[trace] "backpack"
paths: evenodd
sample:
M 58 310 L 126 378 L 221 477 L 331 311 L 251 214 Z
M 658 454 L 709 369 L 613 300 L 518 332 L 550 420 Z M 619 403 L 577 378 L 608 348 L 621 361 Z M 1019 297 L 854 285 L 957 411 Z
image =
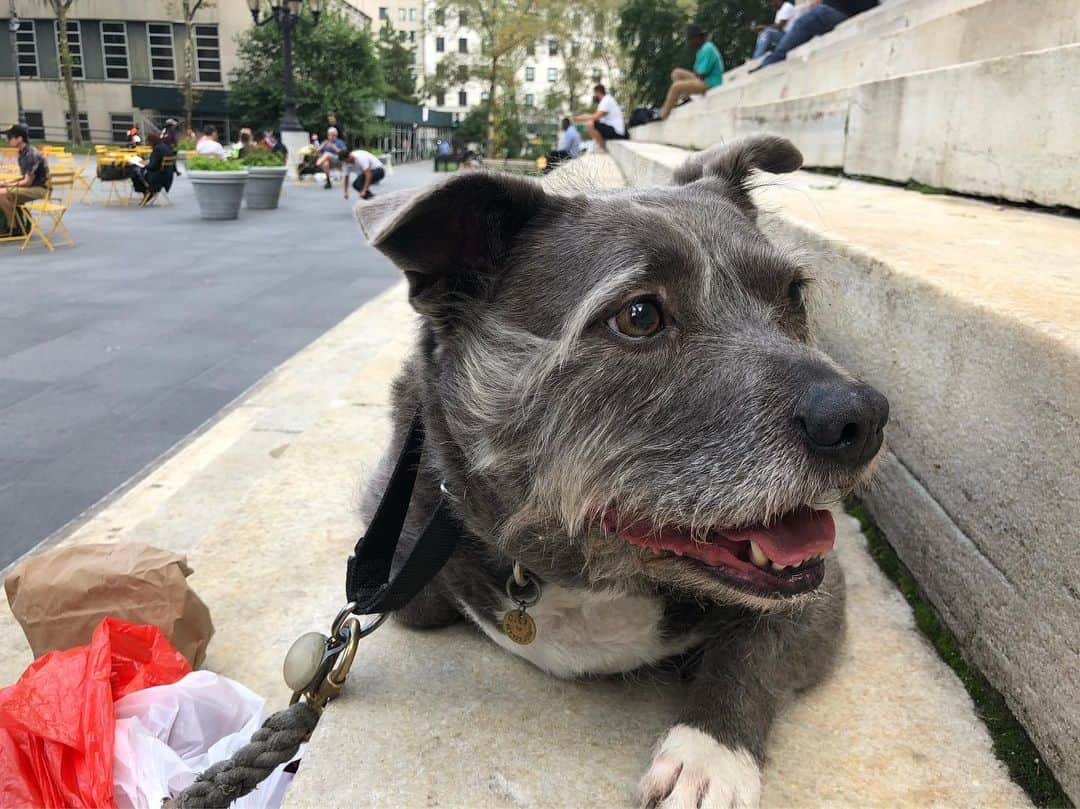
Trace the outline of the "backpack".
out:
M 659 119 L 659 112 L 653 107 L 638 107 L 633 110 L 629 119 L 629 127 L 634 127 L 655 121 Z

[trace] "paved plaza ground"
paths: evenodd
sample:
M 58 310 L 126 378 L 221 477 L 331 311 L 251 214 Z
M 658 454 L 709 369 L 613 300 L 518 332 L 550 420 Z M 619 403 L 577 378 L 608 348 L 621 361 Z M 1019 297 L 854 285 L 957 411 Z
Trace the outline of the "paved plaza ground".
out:
M 39 246 L 20 253 L 17 245 L 0 243 L 0 567 L 6 565 L 111 492 L 214 415 L 273 368 L 324 333 L 359 306 L 400 278 L 392 265 L 366 245 L 350 211 L 338 187 L 327 192 L 311 183 L 288 186 L 279 211 L 243 211 L 235 222 L 201 221 L 189 181 L 181 176 L 172 195 L 176 207 L 146 209 L 76 205 L 67 220 L 78 246 L 49 253 Z M 383 192 L 428 183 L 435 178 L 427 162 L 399 167 L 383 185 Z

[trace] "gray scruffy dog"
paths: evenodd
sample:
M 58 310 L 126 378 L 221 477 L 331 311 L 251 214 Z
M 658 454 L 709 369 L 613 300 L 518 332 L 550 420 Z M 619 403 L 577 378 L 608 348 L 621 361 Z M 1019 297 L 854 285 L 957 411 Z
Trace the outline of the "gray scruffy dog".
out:
M 626 672 L 679 656 L 694 667 L 681 715 L 662 739 L 640 786 L 642 804 L 652 807 L 750 807 L 759 803 L 761 766 L 772 719 L 787 698 L 824 677 L 843 635 L 843 579 L 831 551 L 835 530 L 827 506 L 869 479 L 881 442 L 889 404 L 879 392 L 855 380 L 810 343 L 804 298 L 809 272 L 762 235 L 748 188 L 753 171 L 790 172 L 801 166 L 801 153 L 786 139 L 761 135 L 704 151 L 678 170 L 674 187 L 554 195 L 532 181 L 484 171 L 465 172 L 420 193 L 358 205 L 357 215 L 371 239 L 407 276 L 411 304 L 423 316 L 419 341 L 393 389 L 394 438 L 365 498 L 370 517 L 416 411 L 421 412 L 427 441 L 407 531 L 416 531 L 444 490 L 465 530 L 450 562 L 398 619 L 413 627 L 439 627 L 466 617 L 501 646 L 555 675 L 569 677 Z M 536 626 L 532 643 L 515 642 L 502 621 L 516 606 L 506 594 L 516 561 L 531 594 L 539 582 L 542 597 L 526 611 Z

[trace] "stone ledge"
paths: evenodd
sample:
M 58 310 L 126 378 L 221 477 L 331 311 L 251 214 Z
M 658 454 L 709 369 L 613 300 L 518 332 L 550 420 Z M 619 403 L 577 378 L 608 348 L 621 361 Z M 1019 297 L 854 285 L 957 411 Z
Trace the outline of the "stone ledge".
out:
M 811 309 L 819 342 L 834 358 L 890 396 L 893 416 L 886 436 L 893 453 L 867 497 L 869 506 L 975 663 L 1005 696 L 1072 796 L 1080 795 L 1080 762 L 1068 751 L 1080 748 L 1080 719 L 1073 708 L 1080 699 L 1080 677 L 1067 658 L 1075 651 L 1080 605 L 1066 571 L 1080 569 L 1075 533 L 1080 507 L 1072 489 L 1080 451 L 1072 437 L 1080 420 L 1080 255 L 1080 221 L 953 197 L 930 196 L 883 186 L 800 173 L 771 179 L 755 193 L 770 237 L 810 258 L 820 289 Z M 688 154 L 672 147 L 620 142 L 610 148 L 627 175 L 650 183 L 669 174 Z

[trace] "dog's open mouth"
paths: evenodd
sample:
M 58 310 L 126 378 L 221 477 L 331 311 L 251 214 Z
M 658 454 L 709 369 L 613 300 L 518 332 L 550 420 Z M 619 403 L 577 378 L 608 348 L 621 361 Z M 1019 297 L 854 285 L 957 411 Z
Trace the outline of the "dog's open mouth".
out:
M 835 527 L 831 512 L 803 506 L 784 515 L 772 524 L 730 529 L 712 529 L 704 541 L 694 541 L 688 532 L 668 527 L 658 531 L 649 521 L 639 520 L 627 525 L 620 525 L 617 515 L 610 513 L 605 517 L 605 528 L 627 542 L 649 550 L 658 558 L 681 557 L 685 563 L 694 564 L 739 589 L 758 596 L 787 596 L 806 592 L 817 587 L 824 577 L 824 556 L 834 547 Z

